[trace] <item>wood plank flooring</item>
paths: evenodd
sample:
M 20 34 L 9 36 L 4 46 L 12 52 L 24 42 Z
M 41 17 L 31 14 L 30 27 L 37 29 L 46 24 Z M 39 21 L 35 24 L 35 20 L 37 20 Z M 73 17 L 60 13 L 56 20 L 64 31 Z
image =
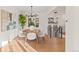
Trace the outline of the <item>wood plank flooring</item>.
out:
M 27 41 L 30 46 L 31 46 L 36 50 L 40 52 L 64 52 L 65 50 L 65 39 L 64 38 L 62 39 L 58 38 L 54 38 L 50 39 L 47 37 L 45 37 L 45 40 L 41 39 L 40 39 L 38 44 L 36 40 L 32 41 Z
M 65 50 L 65 39 L 63 38 L 64 39 L 55 38 L 49 39 L 48 35 L 47 37 L 46 35 L 44 41 L 41 37 L 39 40 L 39 44 L 36 40 L 31 41 L 27 40 L 29 41 L 25 42 L 24 38 L 20 38 L 16 37 L 16 38 L 9 42 L 8 43 L 7 45 L 1 48 L 0 49 L 1 52 L 64 52 Z

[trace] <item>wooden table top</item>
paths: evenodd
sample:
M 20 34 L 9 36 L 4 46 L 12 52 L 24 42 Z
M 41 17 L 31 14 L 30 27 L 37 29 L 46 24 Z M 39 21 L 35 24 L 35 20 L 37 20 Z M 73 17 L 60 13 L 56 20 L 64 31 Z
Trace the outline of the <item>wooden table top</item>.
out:
M 39 33 L 41 31 L 39 29 L 29 30 L 31 29 L 26 29 L 22 31 L 25 32 L 32 32 Z

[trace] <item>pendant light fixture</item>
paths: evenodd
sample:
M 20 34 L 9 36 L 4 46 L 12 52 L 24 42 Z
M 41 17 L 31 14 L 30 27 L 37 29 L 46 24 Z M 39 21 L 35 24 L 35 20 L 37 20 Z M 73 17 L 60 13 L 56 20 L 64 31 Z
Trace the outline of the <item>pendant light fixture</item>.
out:
M 34 14 L 33 7 L 33 6 L 30 6 L 30 13 L 29 17 L 37 17 L 39 15 L 35 13 Z

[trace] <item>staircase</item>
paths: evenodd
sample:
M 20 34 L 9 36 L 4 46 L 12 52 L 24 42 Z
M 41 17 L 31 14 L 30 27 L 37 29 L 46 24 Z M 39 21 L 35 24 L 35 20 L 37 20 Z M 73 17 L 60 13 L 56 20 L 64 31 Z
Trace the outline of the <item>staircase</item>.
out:
M 59 26 L 55 33 L 55 37 L 60 38 L 61 38 L 65 37 L 65 33 L 64 35 L 62 26 Z

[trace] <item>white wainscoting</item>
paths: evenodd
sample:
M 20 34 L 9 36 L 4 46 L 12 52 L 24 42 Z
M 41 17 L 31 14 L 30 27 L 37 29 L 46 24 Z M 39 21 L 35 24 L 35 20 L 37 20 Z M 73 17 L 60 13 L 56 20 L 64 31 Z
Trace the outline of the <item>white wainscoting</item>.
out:
M 0 47 L 2 47 L 8 43 L 8 41 L 10 41 L 16 37 L 17 35 L 17 29 L 12 29 L 14 30 L 11 30 L 3 32 L 0 33 Z

